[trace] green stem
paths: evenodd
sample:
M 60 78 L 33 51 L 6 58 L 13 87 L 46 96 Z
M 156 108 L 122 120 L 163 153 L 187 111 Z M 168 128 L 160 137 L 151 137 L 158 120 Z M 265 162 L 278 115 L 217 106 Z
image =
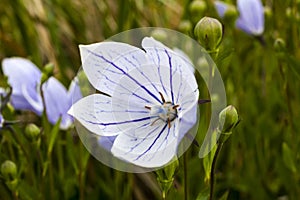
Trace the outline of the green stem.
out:
M 79 175 L 78 179 L 79 177 L 79 186 L 80 196 L 80 200 L 83 200 L 84 198 L 84 172 L 83 159 L 82 144 L 80 144 L 79 155 L 79 172 L 78 177 Z
M 37 145 L 35 143 L 34 147 L 35 145 L 35 152 L 37 156 L 38 159 L 37 160 L 39 172 L 38 174 L 39 186 L 40 191 L 44 191 L 45 187 L 45 181 L 43 175 L 44 168 L 43 164 L 44 162 L 43 158 L 41 154 L 41 152 Z M 43 195 L 39 195 L 39 198 L 43 197 L 41 196 Z
M 115 199 L 121 199 L 122 195 L 121 196 L 120 185 L 122 185 L 123 179 L 122 181 L 122 176 L 121 172 L 114 170 L 115 186 Z
M 213 95 L 211 94 L 212 90 L 212 84 L 215 72 L 215 66 L 209 65 L 209 71 L 208 84 L 208 88 L 209 92 L 208 90 L 209 96 Z M 208 52 L 214 62 L 216 62 L 218 56 L 219 50 L 220 49 L 216 49 L 216 50 Z
M 183 161 L 184 167 L 183 165 L 184 171 L 184 199 L 187 200 L 188 200 L 188 183 L 187 179 L 188 175 L 187 164 L 187 157 L 186 152 L 183 156 Z
M 51 191 L 50 193 L 51 199 L 54 199 L 55 195 L 54 197 L 55 192 L 54 187 L 54 179 L 53 170 L 52 155 L 50 155 L 48 159 L 49 159 L 49 170 L 50 186 L 50 191 Z
M 210 175 L 210 193 L 209 200 L 212 200 L 213 199 L 214 185 L 215 185 L 214 182 L 214 177 L 216 164 L 219 153 L 222 148 L 223 144 L 224 143 L 219 143 L 217 144 L 218 146 L 215 153 L 212 164 Z
M 58 162 L 59 176 L 62 181 L 64 178 L 64 163 L 63 154 L 64 156 L 63 152 L 62 148 L 63 148 L 61 143 L 58 143 L 56 150 L 57 150 L 57 160 Z M 61 135 L 60 136 L 61 138 Z

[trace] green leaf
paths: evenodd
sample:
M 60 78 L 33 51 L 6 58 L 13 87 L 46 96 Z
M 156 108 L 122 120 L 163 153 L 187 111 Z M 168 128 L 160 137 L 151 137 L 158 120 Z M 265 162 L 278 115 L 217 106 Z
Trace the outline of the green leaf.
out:
M 208 187 L 207 187 L 203 189 L 198 195 L 196 199 L 197 200 L 208 200 L 209 199 L 210 191 Z
M 227 200 L 228 199 L 229 191 L 226 191 L 221 197 L 219 200 Z
M 47 155 L 51 155 L 53 148 L 57 135 L 58 134 L 61 121 L 61 118 L 59 118 L 59 119 L 55 125 L 52 129 L 50 133 L 50 139 L 47 153 L 49 154 Z
M 210 175 L 213 159 L 218 145 L 216 141 L 218 138 L 217 139 L 218 133 L 219 133 L 217 129 L 212 133 L 211 142 L 211 144 L 215 144 L 214 145 L 211 149 L 211 150 L 206 157 L 203 158 L 203 165 L 205 173 L 205 179 L 204 177 L 205 182 L 208 182 L 210 179 Z M 207 148 L 209 148 L 207 144 Z
M 74 146 L 73 139 L 71 134 L 68 134 L 67 137 L 67 141 L 66 145 L 67 155 L 71 164 L 73 167 L 77 175 L 79 173 L 79 169 L 78 165 L 76 161 L 76 156 L 73 155 L 76 155 L 76 150 L 75 152 Z
M 48 159 L 51 156 L 54 144 L 58 134 L 61 121 L 61 118 L 59 118 L 59 119 L 52 129 L 50 133 L 50 138 L 49 145 L 47 151 Z M 43 178 L 46 174 L 48 169 L 48 165 L 50 164 L 49 160 L 48 160 L 44 162 L 43 167 L 43 174 L 42 172 Z
M 282 144 L 282 148 L 283 158 L 284 163 L 288 169 L 290 169 L 293 173 L 297 173 L 297 169 L 295 165 L 294 159 L 295 157 L 292 151 L 286 143 L 285 142 Z

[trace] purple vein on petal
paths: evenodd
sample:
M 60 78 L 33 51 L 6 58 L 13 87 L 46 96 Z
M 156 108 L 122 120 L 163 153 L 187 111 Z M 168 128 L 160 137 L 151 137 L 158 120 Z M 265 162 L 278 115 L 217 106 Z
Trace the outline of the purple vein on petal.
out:
M 182 70 L 183 69 L 179 68 L 180 80 L 180 84 L 178 90 L 178 92 L 176 100 L 176 105 L 179 101 L 180 96 L 182 96 L 181 93 L 183 84 L 182 81 Z
M 132 94 L 132 95 L 137 97 L 138 98 L 139 98 L 144 101 L 148 103 L 153 103 L 151 102 L 147 99 L 138 95 L 125 87 L 123 85 L 116 82 L 112 80 L 107 76 L 99 70 L 100 71 L 96 71 L 98 72 L 107 80 L 113 84 L 114 84 L 122 88 L 122 89 L 126 90 Z M 107 69 L 104 70 L 107 71 L 108 71 L 112 73 L 116 73 L 115 71 Z
M 100 58 L 106 62 L 110 64 L 118 70 L 122 72 L 125 75 L 132 80 L 142 88 L 151 96 L 160 103 L 162 103 L 162 101 L 150 91 L 143 85 L 140 83 L 135 79 L 127 73 L 121 68 L 116 65 L 116 64 L 111 61 L 107 60 L 104 56 L 97 54 L 89 50 L 87 50 L 87 51 L 95 56 Z
M 172 129 L 168 129 L 168 131 L 167 135 L 166 135 L 164 140 L 160 145 L 155 152 L 156 154 L 157 152 L 160 148 L 161 148 L 164 143 L 166 143 L 166 146 L 168 144 L 168 140 L 167 139 L 170 133 L 170 130 Z M 148 160 L 150 161 L 155 155 L 153 152 L 153 156 Z M 175 126 L 175 122 L 174 125 L 173 129 L 176 130 Z M 174 133 L 176 132 L 174 131 L 173 131 Z
M 148 111 L 139 111 L 127 110 L 123 111 L 119 110 L 120 111 L 116 110 L 109 111 L 105 110 L 98 110 L 94 113 L 98 113 L 96 114 L 101 113 L 125 113 L 123 112 L 128 113 L 142 113 L 146 114 L 150 112 Z
M 148 117 L 141 118 L 130 120 L 118 122 L 112 122 L 104 123 L 98 122 L 94 122 L 87 120 L 82 119 L 85 121 L 92 124 L 106 126 L 115 125 L 119 125 L 128 123 L 132 123 L 139 122 L 152 119 L 152 118 L 156 118 L 156 116 L 152 116 Z
M 148 148 L 147 150 L 146 150 L 141 154 L 133 161 L 135 161 L 139 159 L 147 153 L 153 146 L 160 137 L 167 127 L 168 125 L 168 123 L 166 123 L 159 133 L 158 135 L 153 142 Z
M 150 79 L 149 77 L 144 74 L 142 70 L 138 67 L 137 67 L 134 65 L 139 72 L 148 82 L 148 83 L 152 84 L 151 85 L 156 91 L 158 94 L 160 92 Z M 138 62 L 138 61 L 135 56 L 132 56 L 132 58 Z M 126 58 L 125 58 L 126 60 L 128 59 Z
M 132 151 L 137 147 L 143 142 L 147 139 L 150 138 L 148 137 L 160 127 L 158 125 L 157 127 L 146 135 L 140 142 L 135 145 L 136 146 L 131 147 L 130 152 L 129 150 L 126 154 L 130 153 Z M 139 126 L 141 127 L 145 126 L 145 124 L 141 125 L 143 126 Z
M 173 78 L 172 71 L 172 62 L 171 57 L 165 48 L 165 53 L 167 54 L 169 63 L 170 71 L 170 85 L 171 95 L 172 103 L 174 103 L 174 99 L 173 88 L 173 82 L 172 78 L 173 80 L 172 76 Z
M 161 69 L 160 62 L 161 62 L 159 54 L 157 48 L 155 48 L 155 51 L 157 55 L 158 62 L 158 66 L 157 67 L 160 80 L 161 85 L 165 93 L 166 95 L 167 93 L 167 91 L 163 83 L 161 74 L 161 70 L 159 69 Z M 154 62 L 154 59 L 153 60 Z

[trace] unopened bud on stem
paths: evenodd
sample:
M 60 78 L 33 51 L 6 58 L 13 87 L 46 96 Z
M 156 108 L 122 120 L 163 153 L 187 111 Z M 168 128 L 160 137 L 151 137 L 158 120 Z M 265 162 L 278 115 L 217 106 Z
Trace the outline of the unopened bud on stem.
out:
M 38 128 L 35 124 L 31 123 L 32 124 L 28 124 L 25 129 L 25 136 L 31 141 L 35 141 L 38 137 L 40 133 L 40 131 L 39 126 Z
M 231 105 L 228 106 L 220 112 L 219 117 L 219 121 L 221 126 L 223 123 L 222 132 L 222 133 L 227 134 L 231 134 L 231 133 L 233 129 L 236 125 L 238 123 L 239 119 L 237 111 L 235 107 Z
M 6 160 L 6 161 L 2 163 L 1 168 L 1 173 L 6 181 L 14 181 L 12 180 L 16 179 L 17 175 L 17 168 L 14 162 L 10 161 L 11 160 Z
M 194 31 L 195 36 L 200 44 L 208 51 L 217 51 L 218 48 L 221 42 L 223 35 L 223 30 L 222 25 L 217 19 L 208 17 L 203 17 L 196 25 Z

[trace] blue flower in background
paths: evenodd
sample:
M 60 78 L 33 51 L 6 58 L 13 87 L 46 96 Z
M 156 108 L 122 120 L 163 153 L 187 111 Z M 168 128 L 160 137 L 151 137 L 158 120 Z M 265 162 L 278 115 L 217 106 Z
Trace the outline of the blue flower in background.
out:
M 93 87 L 108 95 L 94 94 L 83 98 L 73 105 L 69 112 L 73 116 L 90 131 L 101 136 L 99 141 L 106 149 L 110 149 L 113 155 L 132 164 L 148 168 L 164 166 L 177 154 L 177 146 L 182 138 L 197 121 L 197 109 L 199 92 L 196 80 L 187 59 L 152 38 L 145 37 L 141 43 L 144 50 L 124 43 L 114 42 L 105 42 L 88 45 L 81 45 L 80 50 L 83 69 Z
M 44 109 L 42 98 L 40 93 L 41 75 L 41 71 L 30 61 L 26 59 L 22 58 L 14 57 L 16 58 L 7 58 L 3 60 L 2 65 L 3 70 L 4 74 L 8 77 L 8 81 L 12 88 L 11 102 L 14 108 L 18 110 L 29 110 L 34 112 L 40 116 Z M 46 112 L 48 119 L 51 124 L 55 124 L 61 116 L 62 118 L 60 128 L 63 129 L 67 129 L 71 125 L 73 121 L 72 117 L 67 114 L 67 112 L 73 103 L 82 97 L 77 81 L 73 79 L 68 92 L 66 89 L 56 78 L 51 77 L 43 84 L 42 89 L 44 94 L 44 98 L 45 102 Z
M 70 127 L 70 126 L 73 122 L 73 118 L 69 115 L 67 113 L 71 106 L 75 102 L 82 97 L 78 83 L 76 79 L 71 82 L 69 89 L 69 91 L 67 91 L 65 87 L 55 78 L 54 77 L 50 77 L 42 86 L 46 108 L 46 112 L 48 119 L 51 124 L 55 124 L 61 116 L 61 120 L 60 127 L 62 129 L 66 129 Z
M 214 4 L 218 14 L 222 19 L 224 17 L 227 10 L 230 5 L 224 2 L 220 1 L 214 1 Z
M 252 35 L 257 36 L 261 35 L 264 31 L 264 9 L 261 1 L 259 0 L 237 0 L 238 12 L 239 10 L 240 15 L 236 22 L 236 26 L 247 33 Z
M 258 36 L 262 34 L 264 30 L 264 9 L 261 1 L 259 0 L 237 0 L 237 5 L 239 13 L 239 17 L 236 21 L 236 27 L 251 35 Z M 214 4 L 218 14 L 222 19 L 224 17 L 226 12 L 232 5 L 224 2 L 222 1 L 214 1 Z
M 8 77 L 8 81 L 13 89 L 11 97 L 11 102 L 14 108 L 18 110 L 30 110 L 34 112 L 38 115 L 41 115 L 43 111 L 43 105 L 41 96 L 39 91 L 41 75 L 41 71 L 30 61 L 24 58 L 15 57 L 13 58 L 7 58 L 3 59 L 2 64 L 3 73 Z
M 0 114 L 0 130 L 3 128 L 4 124 L 4 119 L 1 113 Z

